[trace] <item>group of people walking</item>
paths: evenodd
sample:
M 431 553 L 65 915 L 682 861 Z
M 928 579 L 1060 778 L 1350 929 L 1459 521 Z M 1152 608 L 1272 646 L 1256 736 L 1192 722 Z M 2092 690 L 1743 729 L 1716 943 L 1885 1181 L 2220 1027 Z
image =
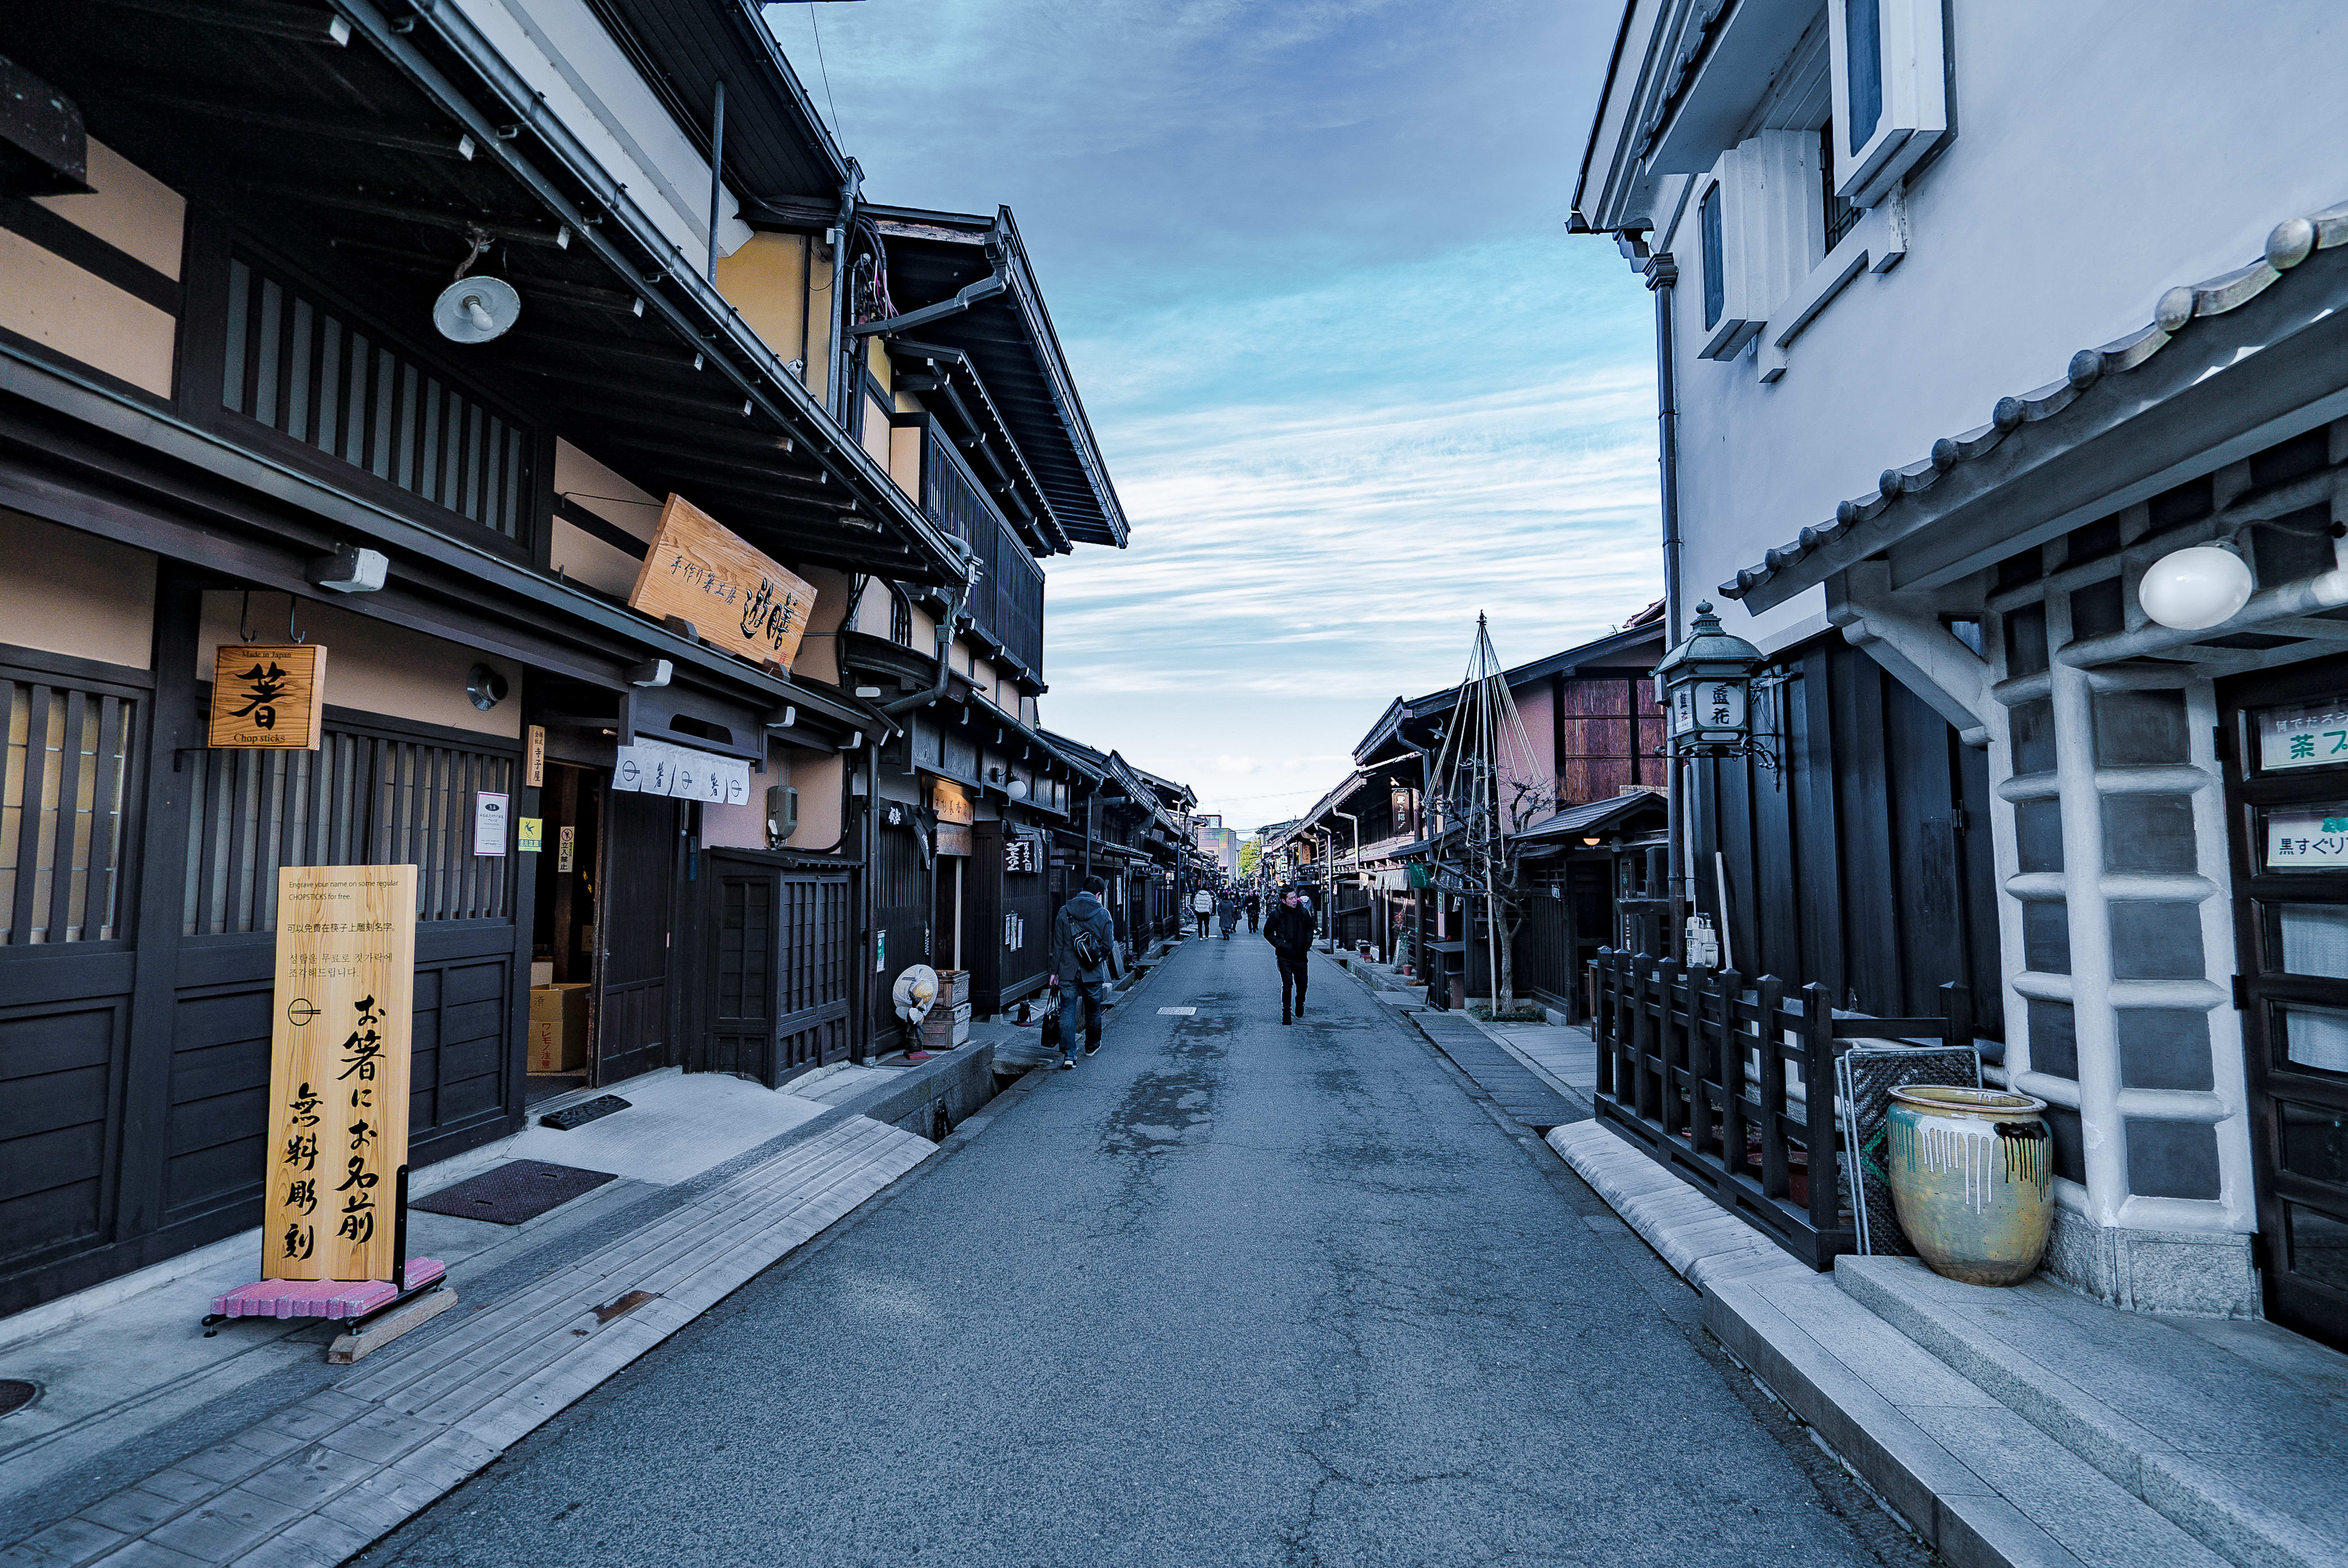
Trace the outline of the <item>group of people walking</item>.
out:
M 1228 886 L 1219 891 L 1201 886 L 1191 895 L 1190 907 L 1196 924 L 1196 934 L 1202 938 L 1208 936 L 1210 917 L 1217 920 L 1222 939 L 1229 940 L 1243 914 L 1251 932 L 1257 930 L 1261 906 L 1259 895 L 1251 889 L 1242 894 Z
M 1051 940 L 1052 980 L 1059 1002 L 1053 1019 L 1063 1055 L 1060 1069 L 1074 1070 L 1080 1053 L 1088 1058 L 1098 1050 L 1102 1036 L 1103 1012 L 1108 989 L 1123 974 L 1113 917 L 1102 901 L 1107 884 L 1097 876 L 1088 877 L 1055 916 Z M 1310 900 L 1296 888 L 1284 889 L 1261 928 L 1274 952 L 1281 980 L 1282 1026 L 1303 1015 L 1309 975 L 1308 959 L 1316 933 Z M 1200 938 L 1208 936 L 1210 919 L 1219 919 L 1222 938 L 1228 940 L 1243 915 L 1251 932 L 1258 931 L 1262 905 L 1259 893 L 1226 887 L 1220 892 L 1202 887 L 1194 892 L 1189 905 Z

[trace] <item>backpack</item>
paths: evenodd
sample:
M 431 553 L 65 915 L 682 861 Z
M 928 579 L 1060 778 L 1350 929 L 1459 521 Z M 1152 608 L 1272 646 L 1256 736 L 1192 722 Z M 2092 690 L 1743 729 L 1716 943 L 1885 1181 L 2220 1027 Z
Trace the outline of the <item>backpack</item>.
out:
M 1107 957 L 1096 933 L 1086 924 L 1080 924 L 1072 916 L 1069 919 L 1069 948 L 1080 968 L 1086 970 L 1097 968 L 1106 963 Z

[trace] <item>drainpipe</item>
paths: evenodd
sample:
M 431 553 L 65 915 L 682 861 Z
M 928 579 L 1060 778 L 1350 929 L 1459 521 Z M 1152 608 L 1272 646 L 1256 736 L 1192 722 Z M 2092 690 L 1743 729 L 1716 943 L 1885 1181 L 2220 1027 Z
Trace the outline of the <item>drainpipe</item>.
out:
M 880 712 L 892 717 L 912 708 L 932 703 L 945 693 L 951 675 L 950 648 L 963 606 L 974 585 L 973 559 L 967 544 L 948 535 L 949 540 L 963 552 L 964 575 L 952 593 L 946 610 L 938 622 L 936 636 L 936 671 L 932 686 L 923 692 L 904 696 L 881 705 Z
M 834 256 L 834 266 L 830 356 L 832 362 L 827 401 L 828 410 L 844 431 L 849 424 L 849 412 L 852 407 L 849 378 L 850 298 L 855 209 L 860 193 L 861 166 L 852 158 L 848 160 L 848 173 L 842 186 Z
M 1679 518 L 1676 387 L 1673 313 L 1678 272 L 1674 259 L 1667 252 L 1645 257 L 1642 270 L 1655 302 L 1656 361 L 1659 410 L 1659 480 L 1667 646 L 1677 646 L 1683 638 L 1681 573 L 1683 543 Z M 1663 946 L 1673 959 L 1684 959 L 1685 901 L 1693 873 L 1686 769 L 1692 765 L 1673 759 L 1668 777 L 1667 813 L 1670 914 Z

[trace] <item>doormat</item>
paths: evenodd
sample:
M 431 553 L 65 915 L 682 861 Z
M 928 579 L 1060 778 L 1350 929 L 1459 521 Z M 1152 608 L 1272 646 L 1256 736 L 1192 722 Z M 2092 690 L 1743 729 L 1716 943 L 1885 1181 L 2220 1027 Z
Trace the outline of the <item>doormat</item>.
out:
M 508 1225 L 520 1225 L 614 1179 L 613 1174 L 527 1160 L 510 1163 L 410 1203 L 413 1209 Z
M 631 1108 L 632 1103 L 616 1095 L 604 1095 L 590 1101 L 579 1103 L 540 1116 L 540 1125 L 561 1131 L 572 1130 L 608 1115 Z

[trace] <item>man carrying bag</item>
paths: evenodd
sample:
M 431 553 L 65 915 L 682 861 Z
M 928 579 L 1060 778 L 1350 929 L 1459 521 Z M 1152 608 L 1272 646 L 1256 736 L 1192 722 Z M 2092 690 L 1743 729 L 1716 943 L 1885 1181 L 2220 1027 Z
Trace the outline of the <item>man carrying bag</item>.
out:
M 1308 979 L 1307 964 L 1314 936 L 1313 917 L 1299 901 L 1299 895 L 1293 888 L 1283 892 L 1280 906 L 1273 910 L 1263 927 L 1267 941 L 1275 948 L 1281 978 L 1283 1026 L 1291 1022 L 1291 995 L 1292 989 L 1294 1016 L 1302 1017 Z
M 1099 899 L 1107 882 L 1097 876 L 1086 877 L 1082 889 L 1066 902 L 1054 917 L 1051 951 L 1059 1000 L 1058 1032 L 1063 1071 L 1076 1066 L 1075 1047 L 1081 1023 L 1086 1057 L 1097 1051 L 1102 1033 L 1102 1006 L 1109 983 L 1118 976 L 1113 918 Z

